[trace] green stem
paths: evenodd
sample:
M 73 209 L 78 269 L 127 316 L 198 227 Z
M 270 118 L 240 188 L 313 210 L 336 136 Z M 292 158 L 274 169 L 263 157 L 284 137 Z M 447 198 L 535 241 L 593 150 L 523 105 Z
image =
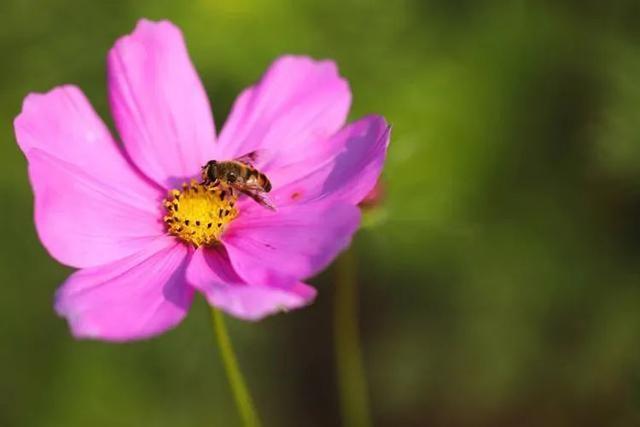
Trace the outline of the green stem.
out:
M 261 424 L 257 414 L 254 408 L 253 402 L 241 372 L 225 325 L 224 316 L 221 311 L 211 307 L 211 314 L 213 326 L 225 369 L 239 413 L 245 427 L 259 427 Z
M 368 390 L 358 328 L 358 299 L 356 258 L 353 250 L 349 249 L 341 255 L 336 264 L 335 303 L 334 322 L 335 344 L 337 371 L 342 420 L 345 427 L 366 427 L 371 426 L 369 407 Z

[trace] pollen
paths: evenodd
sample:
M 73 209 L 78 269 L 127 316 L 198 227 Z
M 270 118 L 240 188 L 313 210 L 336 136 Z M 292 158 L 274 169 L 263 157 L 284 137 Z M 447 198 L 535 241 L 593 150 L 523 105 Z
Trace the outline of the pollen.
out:
M 184 183 L 181 190 L 174 189 L 169 191 L 168 197 L 162 201 L 167 213 L 164 219 L 168 233 L 195 247 L 214 245 L 218 242 L 227 225 L 237 216 L 238 212 L 235 206 L 238 196 L 235 192 L 228 188 L 220 186 L 207 186 L 193 180 L 189 183 Z

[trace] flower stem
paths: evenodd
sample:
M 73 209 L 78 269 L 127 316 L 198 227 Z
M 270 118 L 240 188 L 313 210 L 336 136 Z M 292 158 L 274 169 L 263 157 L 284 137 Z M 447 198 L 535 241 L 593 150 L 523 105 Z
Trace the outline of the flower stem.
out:
M 217 342 L 219 346 L 222 359 L 225 369 L 239 413 L 245 427 L 259 427 L 261 424 L 257 414 L 254 408 L 253 402 L 239 367 L 226 327 L 223 313 L 216 308 L 210 307 L 213 326 Z
M 344 427 L 364 427 L 371 426 L 369 407 L 368 390 L 358 328 L 358 298 L 356 257 L 352 249 L 348 249 L 337 261 L 336 268 L 334 325 L 336 360 L 339 392 L 342 419 Z

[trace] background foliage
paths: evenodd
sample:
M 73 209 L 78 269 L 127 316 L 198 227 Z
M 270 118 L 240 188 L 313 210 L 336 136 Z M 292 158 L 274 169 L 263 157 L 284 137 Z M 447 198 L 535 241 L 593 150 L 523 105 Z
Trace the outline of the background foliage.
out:
M 14 141 L 12 123 L 26 94 L 69 82 L 80 85 L 109 124 L 105 83 L 105 54 L 117 37 L 132 30 L 138 17 L 169 18 L 183 28 L 193 58 L 211 98 L 219 127 L 237 93 L 256 79 L 275 56 L 291 52 L 335 59 L 354 90 L 353 119 L 371 111 L 384 114 L 395 127 L 386 172 L 387 201 L 377 225 L 360 231 L 355 246 L 360 264 L 361 322 L 376 425 L 396 426 L 627 426 L 640 424 L 640 22 L 638 1 L 451 1 L 443 0 L 355 1 L 221 0 L 178 2 L 150 0 L 110 2 L 5 0 L 0 5 L 0 167 L 0 281 L 2 285 L 0 341 L 0 426 L 116 426 L 236 425 L 237 420 L 210 331 L 204 301 L 198 298 L 187 320 L 174 331 L 151 341 L 122 345 L 74 341 L 51 308 L 54 289 L 70 272 L 49 258 L 37 240 L 32 222 L 32 199 L 23 158 Z M 231 321 L 233 338 L 263 418 L 272 426 L 326 426 L 339 424 L 331 333 L 332 270 L 313 281 L 321 290 L 315 306 L 256 324 Z

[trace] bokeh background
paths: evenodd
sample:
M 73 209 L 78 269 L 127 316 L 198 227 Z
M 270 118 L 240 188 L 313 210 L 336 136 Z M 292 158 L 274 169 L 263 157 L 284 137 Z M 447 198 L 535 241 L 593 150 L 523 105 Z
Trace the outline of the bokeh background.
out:
M 356 238 L 363 346 L 375 425 L 384 426 L 640 426 L 640 3 L 636 1 L 471 1 L 427 0 L 369 1 L 205 0 L 176 2 L 152 0 L 92 2 L 72 1 L 3 0 L 0 5 L 0 314 L 0 426 L 239 426 L 214 341 L 204 300 L 198 298 L 186 321 L 173 331 L 150 341 L 119 345 L 73 340 L 51 307 L 55 288 L 70 272 L 49 258 L 39 243 L 32 222 L 32 199 L 24 160 L 15 143 L 11 123 L 28 91 L 44 91 L 63 83 L 79 84 L 109 124 L 105 82 L 105 54 L 117 37 L 131 31 L 139 17 L 171 19 L 183 29 L 193 59 L 210 96 L 218 125 L 222 123 L 237 92 L 257 79 L 274 57 L 287 52 L 335 59 L 354 92 L 352 119 L 370 112 L 383 113 L 393 125 L 393 139 L 385 172 L 386 200 L 371 222 Z M 232 338 L 266 426 L 340 426 L 333 342 L 334 268 L 312 281 L 320 290 L 317 302 L 309 308 L 253 324 L 229 320 Z

